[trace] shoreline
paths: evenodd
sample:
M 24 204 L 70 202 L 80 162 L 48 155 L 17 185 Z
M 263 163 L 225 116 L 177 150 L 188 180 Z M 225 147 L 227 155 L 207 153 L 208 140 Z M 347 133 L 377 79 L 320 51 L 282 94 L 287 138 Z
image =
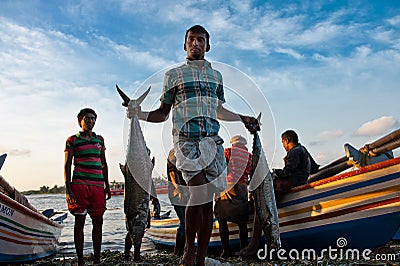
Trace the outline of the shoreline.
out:
M 352 265 L 356 266 L 361 265 L 376 265 L 389 266 L 400 265 L 400 241 L 391 241 L 390 243 L 383 247 L 376 249 L 374 254 L 395 254 L 395 259 L 378 261 L 374 260 L 351 260 L 339 259 L 333 260 L 328 258 L 324 258 L 321 260 L 287 260 L 281 261 L 277 260 L 271 261 L 265 260 L 261 260 L 257 258 L 247 259 L 242 259 L 239 257 L 231 257 L 227 259 L 219 258 L 217 255 L 209 254 L 207 265 L 215 265 L 230 266 L 228 265 L 251 266 L 271 265 L 275 266 L 300 265 L 336 265 L 341 266 L 348 265 Z M 129 265 L 156 265 L 160 266 L 167 265 L 178 265 L 181 258 L 181 256 L 176 256 L 169 250 L 159 250 L 151 252 L 143 252 L 142 257 L 143 261 L 138 263 L 132 263 L 132 261 L 124 261 L 124 255 L 122 251 L 117 251 L 103 250 L 101 254 L 101 265 L 114 265 L 118 266 Z M 70 266 L 77 265 L 77 257 L 68 257 L 60 258 L 60 253 L 56 258 L 52 257 L 43 259 L 30 263 L 20 264 L 23 265 L 29 265 L 38 266 L 45 265 Z M 86 265 L 93 265 L 92 253 L 85 256 Z M 134 256 L 131 250 L 131 258 Z M 8 264 L 12 266 L 16 264 Z

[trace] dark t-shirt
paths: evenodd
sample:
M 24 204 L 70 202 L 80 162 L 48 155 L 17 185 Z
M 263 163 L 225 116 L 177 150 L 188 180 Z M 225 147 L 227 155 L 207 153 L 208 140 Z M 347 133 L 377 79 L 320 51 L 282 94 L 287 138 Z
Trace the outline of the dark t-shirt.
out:
M 315 162 L 309 153 L 306 148 L 299 143 L 294 148 L 290 150 L 284 158 L 285 165 L 283 169 L 276 171 L 278 178 L 286 178 L 290 180 L 293 187 L 296 186 L 301 185 L 306 183 L 309 175 L 317 170 L 319 166 Z

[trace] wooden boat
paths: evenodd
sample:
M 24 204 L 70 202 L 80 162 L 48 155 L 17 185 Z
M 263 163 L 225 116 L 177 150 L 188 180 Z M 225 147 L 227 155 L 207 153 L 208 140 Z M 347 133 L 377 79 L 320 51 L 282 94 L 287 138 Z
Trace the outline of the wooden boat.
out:
M 346 239 L 348 248 L 374 248 L 385 245 L 393 237 L 400 225 L 400 158 L 396 158 L 345 173 L 295 188 L 278 204 L 279 220 L 281 235 L 282 247 L 286 249 L 299 248 L 308 248 L 321 249 L 335 246 L 338 239 Z M 178 217 L 162 220 L 152 220 L 150 228 L 145 235 L 158 245 L 174 246 L 176 230 L 179 222 Z M 220 247 L 221 245 L 218 229 L 218 222 L 215 221 L 209 247 Z M 239 231 L 236 224 L 229 224 L 231 245 L 239 244 Z M 252 225 L 251 219 L 248 224 L 249 236 L 251 238 Z
M 45 211 L 44 214 L 36 210 L 28 201 L 25 196 L 21 194 L 14 188 L 0 175 L 0 264 L 32 261 L 52 255 L 57 252 L 57 246 L 61 233 L 63 227 L 62 222 L 66 217 L 66 213 L 53 219 L 47 217 L 43 214 L 54 217 L 54 212 Z
M 385 245 L 390 241 L 400 227 L 400 157 L 387 160 L 364 166 L 354 161 L 360 168 L 309 183 L 305 185 L 293 188 L 278 205 L 279 221 L 282 245 L 283 249 L 312 249 L 319 250 L 339 247 L 343 248 L 372 249 Z M 174 246 L 176 230 L 179 222 L 177 218 L 166 219 L 152 222 L 152 226 L 146 233 L 147 237 L 158 245 Z M 221 245 L 218 229 L 218 224 L 215 220 L 209 247 L 220 247 Z M 239 244 L 239 231 L 236 224 L 229 224 L 231 245 Z M 249 238 L 252 230 L 252 221 L 248 220 Z

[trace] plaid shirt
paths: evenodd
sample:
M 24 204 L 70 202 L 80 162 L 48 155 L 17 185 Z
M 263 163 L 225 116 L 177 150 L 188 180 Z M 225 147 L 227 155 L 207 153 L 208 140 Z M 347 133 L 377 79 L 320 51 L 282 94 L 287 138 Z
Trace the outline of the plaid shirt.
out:
M 211 64 L 204 59 L 202 67 L 198 67 L 196 63 L 187 59 L 185 64 L 176 68 L 170 70 L 166 72 L 164 80 L 163 92 L 161 98 L 161 102 L 173 105 L 172 115 L 173 127 L 173 135 L 181 135 L 191 138 L 197 138 L 219 134 L 218 133 L 220 126 L 217 120 L 217 106 L 225 102 L 222 76 L 219 71 L 212 69 Z

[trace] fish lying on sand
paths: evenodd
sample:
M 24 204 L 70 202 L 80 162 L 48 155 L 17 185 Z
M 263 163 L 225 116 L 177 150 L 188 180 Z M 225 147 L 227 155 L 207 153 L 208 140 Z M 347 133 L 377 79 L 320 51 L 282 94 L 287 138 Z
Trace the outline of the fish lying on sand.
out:
M 131 239 L 134 249 L 134 261 L 140 261 L 140 251 L 142 240 L 147 224 L 149 212 L 149 204 L 152 181 L 151 175 L 153 168 L 153 164 L 150 158 L 137 115 L 134 115 L 131 119 L 125 165 L 120 165 L 120 167 L 125 179 L 124 204 L 124 211 L 126 218 L 127 229 Z M 124 101 L 123 105 L 135 107 L 140 105 L 150 91 L 150 88 L 145 92 L 137 100 L 132 100 L 116 86 L 118 92 Z
M 280 248 L 281 245 L 277 210 L 274 192 L 273 182 L 265 154 L 263 150 L 259 136 L 257 132 L 255 132 L 253 138 L 252 163 L 253 167 L 249 189 L 253 193 L 254 197 L 256 212 L 267 240 L 268 246 L 276 250 Z M 260 116 L 256 119 L 259 120 Z

